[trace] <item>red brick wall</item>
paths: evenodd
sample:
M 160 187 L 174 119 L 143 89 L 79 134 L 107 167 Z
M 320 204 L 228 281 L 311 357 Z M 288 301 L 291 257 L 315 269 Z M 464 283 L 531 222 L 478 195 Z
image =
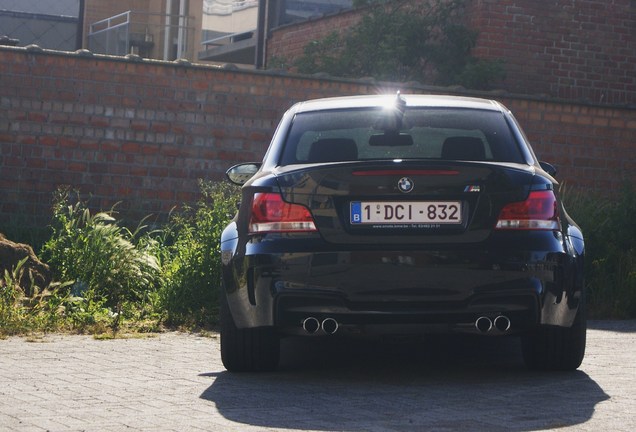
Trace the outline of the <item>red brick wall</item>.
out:
M 268 35 L 266 50 L 266 56 L 269 62 L 284 59 L 291 65 L 295 59 L 301 56 L 304 52 L 304 47 L 311 42 L 325 37 L 335 31 L 341 32 L 346 30 L 359 22 L 361 15 L 356 9 L 338 14 L 321 18 L 298 24 L 287 25 L 272 32 Z
M 175 205 L 194 202 L 198 197 L 198 179 L 220 179 L 228 166 L 241 161 L 260 160 L 281 114 L 295 101 L 317 97 L 394 91 L 399 87 L 379 88 L 367 82 L 319 79 L 252 71 L 236 71 L 207 66 L 154 61 L 136 62 L 120 58 L 49 52 L 41 53 L 3 46 L 0 50 L 0 232 L 3 225 L 17 222 L 44 225 L 49 222 L 52 192 L 61 184 L 67 184 L 93 195 L 92 206 L 106 210 L 121 200 L 119 209 L 125 217 L 140 218 L 150 213 L 164 215 Z M 574 104 L 496 94 L 496 98 L 511 108 L 525 128 L 540 158 L 560 165 L 560 178 L 571 184 L 598 190 L 615 190 L 624 179 L 634 182 L 635 166 L 636 110 L 617 107 Z M 402 86 L 403 93 L 446 92 L 446 89 Z
M 504 88 L 508 91 L 529 94 L 544 93 L 554 97 L 589 101 L 595 103 L 636 104 L 636 3 L 632 0 L 558 0 L 550 1 L 524 0 L 478 0 L 470 3 L 469 24 L 480 32 L 474 55 L 483 58 L 502 58 L 506 61 L 507 77 Z
M 466 25 L 478 31 L 479 36 L 472 54 L 479 58 L 504 60 L 507 77 L 500 87 L 512 93 L 529 94 L 543 94 L 554 97 L 604 104 L 636 104 L 636 12 L 636 3 L 632 0 L 556 0 L 550 1 L 524 0 L 476 0 L 466 2 L 465 13 Z M 287 58 L 289 64 L 303 54 L 304 46 L 311 41 L 321 39 L 337 29 L 345 29 L 359 20 L 361 12 L 351 11 L 344 14 L 280 28 L 272 32 L 267 47 L 267 57 Z M 411 0 L 421 4 L 423 0 Z
M 87 57 L 66 53 L 39 53 L 13 48 L 0 48 L 0 226 L 14 216 L 47 223 L 52 193 L 59 184 L 71 185 L 93 195 L 92 205 L 106 210 L 121 200 L 120 211 L 138 216 L 153 213 L 165 213 L 175 205 L 194 201 L 198 195 L 197 179 L 220 179 L 231 164 L 245 160 L 261 160 L 272 133 L 282 112 L 294 102 L 317 95 L 351 94 L 370 91 L 368 86 L 279 76 L 262 73 L 236 71 L 201 65 L 194 67 L 155 61 L 134 62 L 119 58 L 99 56 Z
M 636 109 L 582 104 L 536 99 L 512 98 L 501 96 L 494 98 L 505 104 L 514 114 L 526 133 L 539 159 L 554 163 L 558 168 L 557 179 L 574 187 L 584 188 L 602 194 L 611 194 L 617 192 L 626 181 L 636 186 Z

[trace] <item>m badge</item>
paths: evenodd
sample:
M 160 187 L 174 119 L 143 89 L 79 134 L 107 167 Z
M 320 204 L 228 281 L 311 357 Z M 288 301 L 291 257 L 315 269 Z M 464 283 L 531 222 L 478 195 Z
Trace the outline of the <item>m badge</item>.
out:
M 478 185 L 469 185 L 465 187 L 464 192 L 481 192 L 481 187 Z

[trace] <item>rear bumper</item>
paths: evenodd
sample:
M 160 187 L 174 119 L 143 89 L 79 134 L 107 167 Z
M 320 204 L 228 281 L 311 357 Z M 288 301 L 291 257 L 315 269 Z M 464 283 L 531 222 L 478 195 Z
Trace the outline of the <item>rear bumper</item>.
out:
M 485 331 L 477 329 L 476 322 L 480 317 L 487 317 L 492 323 L 498 317 L 504 316 L 513 324 L 504 332 L 511 333 L 522 331 L 539 320 L 539 307 L 536 294 L 518 292 L 506 294 L 502 292 L 497 296 L 476 296 L 467 302 L 431 303 L 386 302 L 354 303 L 341 296 L 316 293 L 281 293 L 274 300 L 274 323 L 282 332 L 290 334 L 303 334 L 308 333 L 301 324 L 310 316 L 321 322 L 328 318 L 334 319 L 339 325 L 340 330 L 356 335 L 372 334 L 448 332 L 481 333 L 498 334 L 494 326 Z M 316 334 L 324 334 L 318 330 Z
M 238 327 L 276 326 L 282 333 L 303 334 L 302 323 L 309 316 L 321 321 L 330 317 L 338 322 L 340 330 L 354 334 L 422 332 L 478 332 L 474 321 L 483 316 L 493 320 L 502 314 L 511 320 L 509 333 L 522 332 L 539 324 L 570 326 L 576 313 L 581 287 L 575 283 L 578 260 L 561 247 L 562 242 L 549 240 L 547 249 L 542 241 L 543 250 L 520 250 L 502 247 L 454 250 L 368 250 L 319 250 L 320 241 L 299 243 L 293 253 L 274 250 L 264 242 L 245 245 L 245 254 L 226 254 L 224 269 L 224 283 L 231 312 Z

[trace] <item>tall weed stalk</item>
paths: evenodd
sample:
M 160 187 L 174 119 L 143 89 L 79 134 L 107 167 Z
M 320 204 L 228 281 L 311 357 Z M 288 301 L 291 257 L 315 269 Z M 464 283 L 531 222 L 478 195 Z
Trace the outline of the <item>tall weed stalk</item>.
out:
M 5 270 L 0 281 L 0 328 L 4 334 L 11 334 L 20 330 L 24 321 L 25 311 L 20 302 L 24 294 L 20 286 L 19 282 L 22 275 L 22 269 L 28 258 L 28 257 L 19 262 L 11 271 Z
M 27 274 L 25 265 L 29 258 L 21 259 L 10 271 L 6 269 L 0 279 L 0 336 L 28 333 L 34 331 L 55 331 L 65 327 L 64 322 L 58 313 L 62 304 L 67 303 L 67 299 L 59 296 L 60 290 L 64 289 L 64 284 L 54 283 L 47 287 L 38 287 L 31 276 L 30 281 L 30 286 L 25 288 L 29 295 L 27 296 L 23 285 L 24 275 Z
M 111 318 L 111 325 L 114 330 L 118 329 L 127 303 L 141 301 L 157 288 L 160 274 L 158 259 L 150 252 L 150 242 L 139 240 L 145 227 L 141 225 L 134 231 L 118 225 L 114 217 L 114 208 L 107 212 L 91 213 L 86 203 L 79 198 L 79 192 L 62 187 L 55 193 L 53 211 L 52 236 L 44 245 L 42 254 L 54 272 L 57 280 L 74 282 L 70 293 L 73 298 L 80 299 L 67 311 L 84 323 L 87 317 L 103 314 L 107 311 Z

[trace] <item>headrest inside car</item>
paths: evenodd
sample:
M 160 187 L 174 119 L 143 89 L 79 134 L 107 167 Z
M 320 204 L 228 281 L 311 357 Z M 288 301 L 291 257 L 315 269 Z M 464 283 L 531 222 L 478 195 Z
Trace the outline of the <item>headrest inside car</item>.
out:
M 448 160 L 457 160 L 480 161 L 485 160 L 485 149 L 482 139 L 475 137 L 450 137 L 445 140 L 443 144 L 441 158 Z
M 357 160 L 358 156 L 358 150 L 354 140 L 346 138 L 330 138 L 326 139 L 321 139 L 314 142 L 311 145 L 308 157 L 308 162 L 316 163 L 325 162 L 333 162 Z

